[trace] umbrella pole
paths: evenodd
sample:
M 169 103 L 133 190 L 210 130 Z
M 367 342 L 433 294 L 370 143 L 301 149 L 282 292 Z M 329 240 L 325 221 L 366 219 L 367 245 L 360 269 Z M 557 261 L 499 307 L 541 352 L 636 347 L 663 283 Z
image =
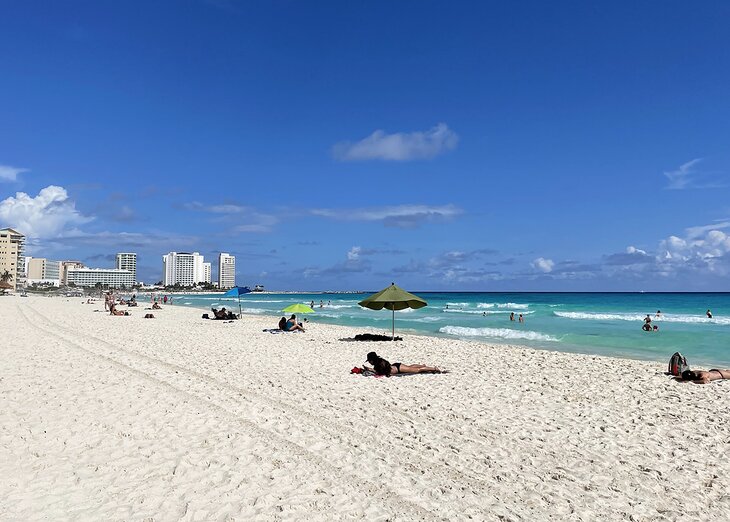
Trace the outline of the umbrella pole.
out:
M 242 312 L 240 298 L 240 294 L 238 295 L 239 309 L 239 319 L 241 318 Z
M 394 329 L 395 315 L 395 311 L 393 306 L 392 315 L 392 341 L 394 341 Z

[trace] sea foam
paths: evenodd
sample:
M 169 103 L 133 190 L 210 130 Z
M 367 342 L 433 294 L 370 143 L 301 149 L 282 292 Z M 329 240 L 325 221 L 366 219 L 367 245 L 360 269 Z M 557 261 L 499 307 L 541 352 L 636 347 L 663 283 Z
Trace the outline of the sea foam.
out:
M 475 328 L 455 326 L 445 326 L 439 329 L 439 332 L 461 337 L 488 337 L 506 339 L 522 339 L 529 340 L 558 342 L 558 339 L 548 335 L 533 331 L 506 329 L 508 328 Z
M 555 316 L 571 319 L 582 320 L 621 321 L 632 321 L 636 322 L 645 320 L 646 314 L 626 313 L 605 313 L 583 312 L 568 312 L 552 311 Z M 680 323 L 700 324 L 702 323 L 724 325 L 730 325 L 730 318 L 725 317 L 717 318 L 710 318 L 694 315 L 672 314 L 664 314 L 659 317 L 649 314 L 653 322 Z
M 508 302 L 506 303 L 478 303 L 477 306 L 479 308 L 505 308 L 519 310 L 524 310 L 529 308 L 529 304 Z

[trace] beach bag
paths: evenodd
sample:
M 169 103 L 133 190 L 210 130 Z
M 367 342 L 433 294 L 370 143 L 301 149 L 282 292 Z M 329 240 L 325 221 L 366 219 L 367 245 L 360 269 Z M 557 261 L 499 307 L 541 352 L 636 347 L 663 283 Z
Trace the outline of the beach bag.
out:
M 209 314 L 205 313 L 206 314 L 202 314 L 202 319 L 209 319 Z
M 668 371 L 670 375 L 676 376 L 680 376 L 685 370 L 689 370 L 689 366 L 685 357 L 679 352 L 675 352 L 670 359 L 668 367 Z

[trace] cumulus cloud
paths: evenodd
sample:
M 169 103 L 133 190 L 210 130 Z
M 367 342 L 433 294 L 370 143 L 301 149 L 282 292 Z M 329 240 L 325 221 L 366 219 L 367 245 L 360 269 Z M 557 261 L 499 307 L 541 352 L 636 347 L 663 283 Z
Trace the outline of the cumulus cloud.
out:
M 9 197 L 0 202 L 0 222 L 6 223 L 20 232 L 31 238 L 52 238 L 72 226 L 89 222 L 94 218 L 83 216 L 75 207 L 75 203 L 69 199 L 67 192 L 63 187 L 51 185 L 41 190 L 35 198 L 23 192 L 18 192 L 15 197 Z
M 695 172 L 694 168 L 703 158 L 697 158 L 680 165 L 676 170 L 670 171 L 665 171 L 664 174 L 668 181 L 667 189 L 680 190 L 688 187 L 691 183 Z
M 381 130 L 377 130 L 367 137 L 357 142 L 343 142 L 336 144 L 333 148 L 333 154 L 336 159 L 343 161 L 381 160 L 398 161 L 405 161 L 432 158 L 455 148 L 458 141 L 458 135 L 442 122 L 427 131 L 419 131 L 408 133 L 401 133 L 387 134 Z
M 313 215 L 339 220 L 358 221 L 381 221 L 387 226 L 403 228 L 414 228 L 426 222 L 441 221 L 447 220 L 460 215 L 463 211 L 453 205 L 436 206 L 418 205 L 400 205 L 395 206 L 347 209 L 316 209 L 309 211 Z
M 625 252 L 612 254 L 605 257 L 606 265 L 625 266 L 651 263 L 654 258 L 645 251 L 646 250 L 639 249 L 633 246 L 628 246 Z
M 553 269 L 555 264 L 553 260 L 541 257 L 537 257 L 532 263 L 532 267 L 542 272 L 546 273 L 550 273 Z
M 720 275 L 730 274 L 730 236 L 717 228 L 698 227 L 689 229 L 685 237 L 671 236 L 660 242 L 658 253 L 656 259 L 663 275 L 669 275 L 677 271 L 692 270 L 697 270 L 714 273 Z M 698 230 L 704 230 L 700 234 Z
M 0 165 L 0 181 L 10 181 L 12 182 L 17 180 L 17 176 L 22 173 L 28 172 L 28 169 L 14 167 L 6 165 Z

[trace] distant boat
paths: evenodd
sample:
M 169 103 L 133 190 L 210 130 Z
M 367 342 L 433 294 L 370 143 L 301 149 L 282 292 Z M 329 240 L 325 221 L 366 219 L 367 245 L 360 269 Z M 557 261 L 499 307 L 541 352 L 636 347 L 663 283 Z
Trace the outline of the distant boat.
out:
M 264 286 L 262 285 L 257 284 L 252 291 L 255 292 L 263 292 L 264 290 Z

